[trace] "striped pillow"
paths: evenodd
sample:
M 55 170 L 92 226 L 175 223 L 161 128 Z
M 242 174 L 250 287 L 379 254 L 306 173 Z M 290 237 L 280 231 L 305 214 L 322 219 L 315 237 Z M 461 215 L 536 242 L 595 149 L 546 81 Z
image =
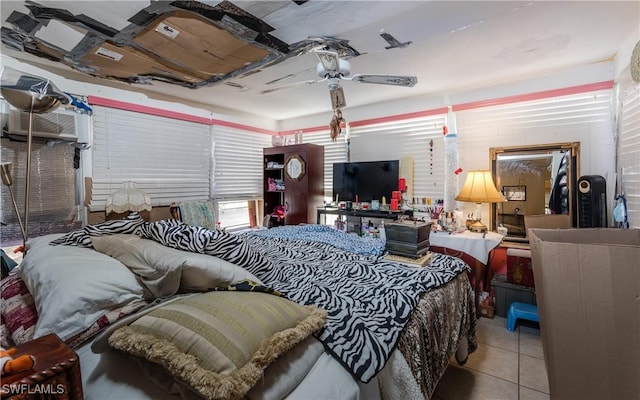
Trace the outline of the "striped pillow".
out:
M 87 248 L 94 248 L 90 236 L 97 236 L 120 233 L 127 234 L 137 234 L 145 223 L 141 216 L 137 213 L 131 213 L 125 219 L 108 221 L 99 224 L 89 225 L 80 230 L 71 232 L 57 239 L 50 242 L 51 245 L 65 245 L 82 247 Z
M 129 326 L 117 329 L 109 338 L 109 343 L 112 347 L 162 365 L 175 377 L 191 386 L 200 395 L 208 399 L 229 398 L 241 398 L 261 378 L 264 369 L 278 357 L 324 326 L 327 312 L 316 307 L 300 305 L 284 298 L 265 293 L 228 291 L 204 293 L 177 300 L 145 314 Z
M 0 282 L 0 310 L 5 327 L 9 334 L 7 341 L 8 344 L 10 340 L 13 344 L 17 345 L 25 343 L 33 339 L 38 316 L 34 299 L 18 273 L 11 273 Z
M 210 230 L 200 227 L 195 227 L 175 222 L 175 220 L 168 220 L 145 224 L 140 231 L 142 237 L 153 240 L 171 248 L 214 256 L 241 267 L 252 273 L 256 271 L 266 272 L 273 268 L 272 262 L 254 249 L 241 236 L 232 234 L 222 230 Z

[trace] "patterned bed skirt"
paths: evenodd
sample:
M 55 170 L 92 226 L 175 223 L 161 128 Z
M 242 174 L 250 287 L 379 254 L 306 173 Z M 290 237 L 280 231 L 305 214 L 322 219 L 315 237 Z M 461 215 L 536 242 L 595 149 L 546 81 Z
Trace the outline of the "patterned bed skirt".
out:
M 415 380 L 406 386 L 419 386 L 423 399 L 430 399 L 458 347 L 458 343 L 463 340 L 467 341 L 469 354 L 477 349 L 477 323 L 471 286 L 467 274 L 460 274 L 457 278 L 439 288 L 431 290 L 422 296 L 409 321 L 399 339 L 397 348 L 403 356 Z M 400 393 L 389 393 L 389 388 L 380 387 L 383 398 L 394 398 Z M 396 377 L 395 390 L 402 388 L 403 384 L 398 382 Z M 411 394 L 411 389 L 405 388 L 402 394 L 406 396 Z

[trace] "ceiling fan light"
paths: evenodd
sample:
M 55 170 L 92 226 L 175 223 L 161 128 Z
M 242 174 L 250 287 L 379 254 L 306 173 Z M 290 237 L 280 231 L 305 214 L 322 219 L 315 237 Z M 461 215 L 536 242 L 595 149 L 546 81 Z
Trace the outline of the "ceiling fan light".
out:
M 350 75 L 351 71 L 350 64 L 347 60 L 343 59 L 339 59 L 339 70 L 341 75 L 346 77 Z
M 316 55 L 323 66 L 325 71 L 329 73 L 333 72 L 334 73 L 339 70 L 339 57 L 337 53 L 329 51 L 317 51 Z
M 338 66 L 339 64 L 339 69 L 328 70 L 325 65 L 321 62 L 318 63 L 316 67 L 316 72 L 319 77 L 323 78 L 327 77 L 331 78 L 338 77 L 348 77 L 351 73 L 351 69 L 350 64 L 347 60 L 339 59 Z
M 316 72 L 319 77 L 322 78 L 326 77 L 327 74 L 325 69 L 322 63 L 320 62 L 319 62 L 316 67 Z

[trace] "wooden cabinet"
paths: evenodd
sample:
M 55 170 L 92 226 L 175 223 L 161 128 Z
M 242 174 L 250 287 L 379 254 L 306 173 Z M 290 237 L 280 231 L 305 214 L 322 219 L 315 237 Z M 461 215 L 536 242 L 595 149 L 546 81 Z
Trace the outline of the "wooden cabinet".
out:
M 284 225 L 295 225 L 303 223 L 313 223 L 316 218 L 316 208 L 323 205 L 324 191 L 324 147 L 312 144 L 297 144 L 299 145 L 282 146 L 263 149 L 264 166 L 263 181 L 264 216 L 272 215 L 277 206 L 284 206 L 285 216 L 279 219 L 275 216 L 271 218 L 271 226 Z
M 509 236 L 515 236 L 526 237 L 526 231 L 524 219 L 524 215 L 517 213 L 498 213 L 498 224 L 502 225 L 508 229 Z
M 2 399 L 20 400 L 24 399 L 51 400 L 81 400 L 83 396 L 82 383 L 78 355 L 68 347 L 54 334 L 49 334 L 16 347 L 17 351 L 14 358 L 27 353 L 35 358 L 35 364 L 33 369 L 2 377 L 2 386 L 1 395 Z

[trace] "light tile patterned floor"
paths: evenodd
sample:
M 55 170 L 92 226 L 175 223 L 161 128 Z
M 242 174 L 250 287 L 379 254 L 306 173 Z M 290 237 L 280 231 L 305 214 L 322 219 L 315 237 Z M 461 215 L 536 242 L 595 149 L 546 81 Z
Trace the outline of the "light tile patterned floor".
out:
M 434 400 L 549 400 L 549 389 L 539 330 L 536 324 L 522 322 L 513 333 L 506 330 L 506 318 L 497 317 L 494 319 L 480 318 L 478 330 L 478 350 L 469 356 L 469 360 L 464 366 L 460 366 L 453 360 L 437 387 L 433 397 Z

